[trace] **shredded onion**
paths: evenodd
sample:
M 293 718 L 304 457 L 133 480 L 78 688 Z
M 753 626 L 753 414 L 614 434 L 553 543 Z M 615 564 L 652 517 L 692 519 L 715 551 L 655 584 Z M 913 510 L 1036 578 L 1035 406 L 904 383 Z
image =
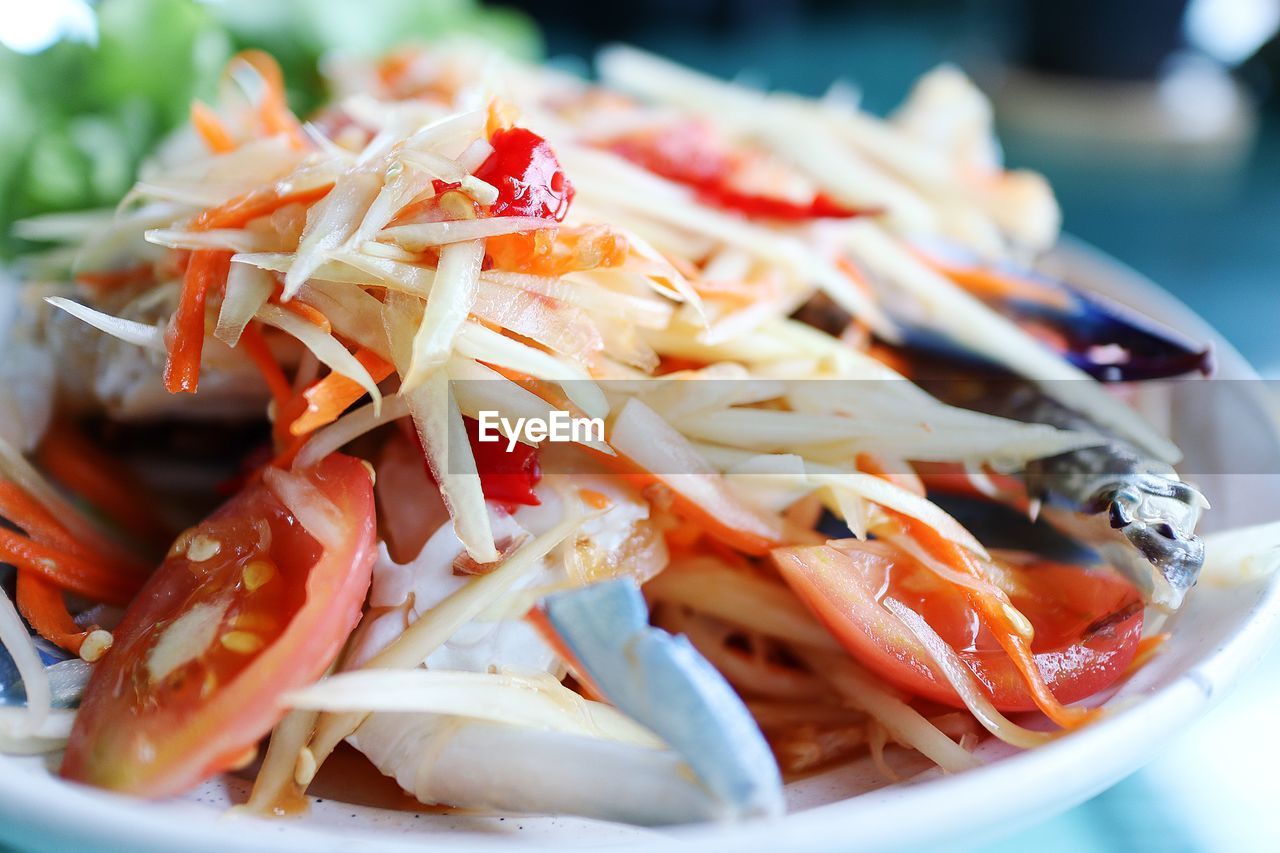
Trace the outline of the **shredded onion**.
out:
M 204 250 L 216 250 L 246 253 L 269 251 L 273 245 L 263 234 L 241 229 L 218 229 L 198 231 L 187 231 L 171 229 L 153 229 L 147 231 L 144 236 L 147 241 L 156 245 L 177 249 Z
M 230 347 L 236 347 L 243 331 L 247 325 L 267 302 L 275 286 L 272 277 L 262 269 L 241 263 L 232 263 L 228 274 L 223 301 L 213 336 Z
M 63 297 L 52 296 L 44 298 L 47 303 L 66 312 L 88 324 L 110 335 L 127 343 L 161 352 L 166 352 L 162 330 L 158 327 L 110 315 Z
M 291 299 L 311 275 L 327 259 L 327 254 L 338 248 L 355 232 L 382 186 L 382 177 L 370 171 L 358 170 L 339 176 L 332 190 L 312 207 L 308 214 L 306 226 L 297 250 L 296 256 L 285 278 L 282 299 Z
M 542 379 L 557 382 L 571 401 L 590 417 L 605 417 L 609 411 L 608 400 L 586 370 L 567 361 L 500 334 L 477 323 L 468 321 L 459 333 L 456 343 L 457 352 L 470 358 L 514 370 Z
M 298 521 L 300 525 L 326 549 L 340 547 L 349 539 L 341 510 L 309 480 L 302 474 L 285 471 L 274 466 L 268 466 L 263 469 L 263 479 L 269 489 Z
M 919 752 L 947 772 L 958 773 L 981 765 L 975 757 L 932 725 L 929 721 L 883 686 L 880 682 L 852 660 L 842 656 L 802 649 L 798 652 L 815 672 L 829 681 L 853 706 L 861 709 L 880 722 L 895 740 Z
M 406 399 L 433 475 L 454 525 L 454 530 L 470 557 L 478 563 L 491 563 L 501 556 L 495 545 L 485 497 L 482 490 L 475 459 L 468 442 L 461 414 L 450 390 L 447 372 L 437 369 L 418 388 L 400 392 Z
M 0 641 L 11 657 L 22 680 L 27 696 L 27 706 L 24 713 L 16 719 L 5 720 L 9 734 L 14 737 L 27 737 L 36 735 L 50 717 L 52 697 L 50 682 L 34 642 L 6 591 L 0 590 Z
M 609 705 L 585 700 L 548 674 L 457 672 L 421 670 L 395 671 L 368 669 L 337 674 L 285 697 L 285 702 L 294 707 L 343 712 L 433 713 L 462 716 L 525 727 L 545 729 L 626 742 L 657 749 L 665 747 L 660 740 Z
M 810 613 L 785 586 L 727 566 L 713 557 L 691 559 L 672 565 L 645 585 L 645 594 L 653 600 L 673 602 L 780 639 L 835 651 L 841 648 L 825 628 L 816 623 Z
M 382 235 L 407 250 L 417 252 L 427 248 L 509 234 L 529 232 L 559 227 L 556 220 L 530 217 L 502 216 L 483 218 L 442 221 L 394 226 L 383 230 Z
M 353 440 L 385 424 L 403 417 L 409 413 L 408 399 L 400 393 L 384 399 L 379 413 L 372 402 L 343 415 L 336 420 L 313 433 L 296 456 L 292 467 L 296 470 L 303 470 L 312 467 Z
M 413 341 L 409 368 L 403 379 L 404 390 L 411 390 L 423 382 L 428 375 L 446 362 L 474 302 L 484 251 L 484 240 L 450 244 L 441 250 L 439 265 L 427 304 Z
M 371 396 L 376 410 L 381 407 L 382 395 L 365 367 L 339 342 L 330 334 L 308 321 L 276 305 L 263 304 L 256 314 L 257 319 L 283 331 L 297 339 L 320 361 L 336 372 L 347 377 L 358 384 Z

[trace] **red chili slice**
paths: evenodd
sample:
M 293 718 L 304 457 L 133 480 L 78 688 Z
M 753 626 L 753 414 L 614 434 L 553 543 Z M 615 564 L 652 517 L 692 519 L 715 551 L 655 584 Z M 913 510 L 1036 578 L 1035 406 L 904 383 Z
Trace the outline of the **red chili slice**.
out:
M 496 442 L 479 442 L 479 421 L 465 416 L 464 422 L 486 500 L 493 502 L 513 513 L 518 505 L 535 506 L 541 504 L 534 490 L 542 477 L 537 448 L 519 442 L 508 452 L 506 439 Z M 434 480 L 417 432 L 410 425 L 405 429 L 423 454 L 428 476 Z
M 499 194 L 491 209 L 492 214 L 498 216 L 530 216 L 563 220 L 574 195 L 574 189 L 549 144 L 540 136 L 524 128 L 515 127 L 495 132 L 490 139 L 494 151 L 475 172 L 476 177 L 496 187 Z

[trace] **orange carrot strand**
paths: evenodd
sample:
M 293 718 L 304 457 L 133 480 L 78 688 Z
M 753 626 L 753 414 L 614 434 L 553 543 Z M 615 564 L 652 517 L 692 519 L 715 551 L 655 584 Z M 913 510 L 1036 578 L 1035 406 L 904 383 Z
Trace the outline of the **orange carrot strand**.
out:
M 195 393 L 198 387 L 200 364 L 205 335 L 207 298 L 210 292 L 219 290 L 225 285 L 232 252 L 217 250 L 198 250 L 192 252 L 183 283 L 178 309 L 174 317 L 174 336 L 164 374 L 165 387 L 171 393 Z
M 0 516 L 21 529 L 31 538 L 49 546 L 79 556 L 89 558 L 93 556 L 92 551 L 78 540 L 41 504 L 14 483 L 3 481 L 0 485 Z
M 24 572 L 18 576 L 16 602 L 19 611 L 39 636 L 74 654 L 78 654 L 89 632 L 75 623 L 67 607 L 63 592 L 40 575 Z
M 278 410 L 288 403 L 293 396 L 292 386 L 271 351 L 256 323 L 250 323 L 242 332 L 238 346 L 242 348 L 258 369 L 269 388 Z
M 580 661 L 560 636 L 541 607 L 534 607 L 525 615 L 525 621 L 532 626 L 547 645 L 564 661 L 586 698 L 596 701 L 608 702 L 604 695 Z
M 289 425 L 289 432 L 295 436 L 305 435 L 335 420 L 350 406 L 366 393 L 363 387 L 351 379 L 339 373 L 331 372 L 302 393 L 306 403 L 306 410 Z M 362 348 L 355 352 L 356 359 L 368 371 L 375 382 L 381 382 L 391 374 L 394 366 L 372 351 Z
M 291 204 L 311 204 L 327 195 L 333 186 L 332 181 L 315 187 L 294 191 L 278 186 L 250 191 L 213 208 L 206 209 L 192 220 L 190 228 L 197 231 L 242 227 L 253 220 L 268 215 Z
M 74 426 L 65 422 L 55 422 L 46 433 L 37 451 L 37 459 L 44 470 L 62 485 L 85 500 L 121 528 L 144 542 L 156 544 L 169 542 L 172 531 L 150 508 L 155 504 L 147 498 L 147 489 L 126 466 L 89 440 Z
M 1056 724 L 1067 729 L 1076 728 L 1097 716 L 1099 709 L 1067 708 L 1053 695 L 1038 667 L 1028 641 L 1016 630 L 1001 603 L 970 589 L 964 589 L 965 594 L 1021 674 L 1037 707 Z M 907 533 L 935 558 L 964 573 L 983 580 L 983 572 L 964 548 L 945 538 L 931 527 L 917 520 L 898 513 L 893 513 L 905 528 Z
M 212 153 L 216 154 L 229 153 L 237 148 L 238 144 L 233 136 L 214 110 L 203 102 L 197 100 L 192 102 L 191 113 L 191 119 L 193 127 Z
M 98 292 L 106 292 L 135 284 L 149 283 L 153 281 L 155 276 L 153 266 L 145 264 L 117 270 L 101 271 L 88 271 L 77 273 L 75 277 L 76 282 Z
M 0 557 L 20 570 L 38 574 L 60 588 L 109 604 L 126 605 L 141 587 L 144 578 L 137 576 L 123 576 L 86 559 L 51 548 L 6 529 L 0 529 Z
M 287 134 L 294 147 L 301 149 L 307 147 L 307 139 L 300 122 L 288 106 L 283 74 L 279 65 L 271 55 L 259 50 L 246 50 L 237 55 L 237 59 L 246 63 L 257 71 L 265 85 L 258 107 L 259 119 L 267 135 Z

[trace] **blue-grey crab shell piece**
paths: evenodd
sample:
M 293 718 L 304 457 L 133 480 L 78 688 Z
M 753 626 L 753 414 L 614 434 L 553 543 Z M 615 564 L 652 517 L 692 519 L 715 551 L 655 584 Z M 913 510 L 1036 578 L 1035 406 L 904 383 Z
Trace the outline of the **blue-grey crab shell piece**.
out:
M 747 708 L 721 674 L 683 636 L 673 636 L 648 624 L 647 608 L 638 587 L 631 580 L 619 579 L 549 596 L 544 603 L 550 623 L 606 697 L 632 718 L 651 729 L 681 755 L 710 792 L 725 803 L 729 817 L 772 816 L 783 812 L 782 778 L 772 752 Z
M 1021 473 L 1029 495 L 1043 502 L 1045 519 L 1072 538 L 1098 551 L 1139 586 L 1148 602 L 1169 611 L 1179 608 L 1187 591 L 1195 584 L 1204 561 L 1204 545 L 1194 531 L 1208 502 L 1192 485 L 1182 481 L 1175 469 L 1140 452 L 1125 441 L 1109 435 L 1094 422 L 1052 400 L 1033 384 L 1012 377 L 989 377 L 983 382 L 946 381 L 925 386 L 949 402 L 1008 418 L 1105 435 L 1104 443 L 1028 462 Z
M 1074 365 L 1100 381 L 1137 381 L 1180 376 L 1198 372 L 1208 374 L 1212 369 L 1212 352 L 1209 344 L 1198 342 L 1125 305 L 1041 273 L 1008 263 L 989 264 L 954 247 L 929 244 L 925 251 L 949 264 L 967 267 L 983 267 L 1019 283 L 1017 295 L 982 296 L 988 304 L 1031 332 L 1047 330 L 1051 333 L 1038 335 Z M 916 346 L 925 347 L 937 340 L 928 334 L 913 334 L 909 327 L 906 335 Z
M 33 637 L 38 652 L 50 681 L 52 703 L 55 708 L 72 708 L 78 705 L 91 669 L 90 665 L 78 657 L 74 657 L 40 637 Z M 7 650 L 0 648 L 0 705 L 23 706 L 27 701 L 27 695 L 18 670 Z

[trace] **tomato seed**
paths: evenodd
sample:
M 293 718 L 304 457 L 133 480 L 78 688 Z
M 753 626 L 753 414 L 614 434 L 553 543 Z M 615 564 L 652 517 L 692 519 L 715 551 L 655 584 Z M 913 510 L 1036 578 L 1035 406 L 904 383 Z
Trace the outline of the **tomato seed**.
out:
M 246 631 L 234 630 L 222 635 L 220 639 L 221 644 L 230 651 L 240 654 L 251 654 L 262 648 L 264 644 L 264 640 L 256 634 Z
M 242 577 L 245 588 L 252 593 L 273 579 L 276 573 L 275 565 L 265 560 L 253 560 L 245 566 L 242 572 Z
M 187 559 L 193 562 L 204 562 L 216 556 L 221 550 L 222 545 L 220 541 L 204 534 L 199 534 L 191 538 L 186 550 Z

